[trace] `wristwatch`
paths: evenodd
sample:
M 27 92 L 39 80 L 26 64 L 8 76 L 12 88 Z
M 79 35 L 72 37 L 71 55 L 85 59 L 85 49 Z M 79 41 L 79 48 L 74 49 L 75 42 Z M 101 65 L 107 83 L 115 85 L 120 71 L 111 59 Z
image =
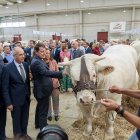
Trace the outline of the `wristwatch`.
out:
M 124 117 L 124 111 L 125 111 L 123 107 L 124 106 L 119 105 L 115 110 L 119 116 Z

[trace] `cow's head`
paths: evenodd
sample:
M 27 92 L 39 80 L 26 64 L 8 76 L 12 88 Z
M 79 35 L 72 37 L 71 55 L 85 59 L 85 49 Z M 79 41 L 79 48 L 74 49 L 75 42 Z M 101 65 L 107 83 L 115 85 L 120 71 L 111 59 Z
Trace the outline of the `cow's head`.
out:
M 111 66 L 106 65 L 102 66 L 97 63 L 98 62 L 105 58 L 101 56 L 99 56 L 92 54 L 87 54 L 79 58 L 75 59 L 71 61 L 65 62 L 58 64 L 62 66 L 62 65 L 66 67 L 65 70 L 70 76 L 71 77 L 74 88 L 74 92 L 75 91 L 78 103 L 85 105 L 91 104 L 96 100 L 95 91 L 96 87 L 97 89 L 98 79 L 98 74 L 106 75 L 113 71 L 113 67 Z

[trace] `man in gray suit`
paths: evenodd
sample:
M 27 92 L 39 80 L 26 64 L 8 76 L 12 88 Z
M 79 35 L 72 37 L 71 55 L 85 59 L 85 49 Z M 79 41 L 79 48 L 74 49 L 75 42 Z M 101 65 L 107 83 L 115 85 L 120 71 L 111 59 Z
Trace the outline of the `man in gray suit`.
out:
M 84 52 L 79 48 L 79 44 L 78 41 L 74 40 L 76 41 L 72 41 L 72 45 L 71 43 L 72 49 L 70 50 L 71 58 L 72 59 L 74 59 L 82 56 L 83 54 L 84 56 Z

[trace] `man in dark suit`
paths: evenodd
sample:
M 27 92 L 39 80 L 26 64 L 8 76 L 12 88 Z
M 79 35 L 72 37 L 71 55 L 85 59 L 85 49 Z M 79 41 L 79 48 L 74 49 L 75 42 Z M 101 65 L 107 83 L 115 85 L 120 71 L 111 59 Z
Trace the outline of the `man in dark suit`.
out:
M 29 114 L 30 96 L 30 88 L 29 73 L 29 69 L 28 65 L 24 60 L 25 57 L 23 49 L 19 47 L 15 47 L 13 51 L 14 59 L 14 61 L 4 67 L 3 66 L 2 75 L 2 91 L 4 100 L 8 110 L 12 111 L 11 112 L 13 124 L 13 127 L 14 139 L 18 140 L 21 138 L 29 140 L 32 140 L 30 136 L 27 135 L 27 129 Z
M 2 93 L 1 84 L 2 80 L 1 79 L 2 73 L 2 69 L 4 65 L 3 58 L 0 54 L 0 82 L 1 80 L 0 85 L 0 140 L 8 140 L 8 138 L 6 138 L 5 134 L 6 120 L 6 108 L 4 104 Z
M 89 43 L 85 41 L 84 40 L 83 44 L 82 44 L 85 49 L 85 54 L 90 53 L 92 53 L 92 49 L 89 47 Z
M 75 40 L 74 42 L 73 40 L 71 45 L 72 47 L 70 51 L 71 57 L 71 59 L 74 59 L 82 56 L 83 54 L 84 56 L 84 52 L 79 48 L 79 44 L 78 41 Z
M 32 59 L 35 45 L 35 41 L 33 40 L 29 40 L 28 45 L 28 47 L 24 50 L 26 55 L 25 61 L 29 63 L 30 64 L 31 63 L 31 59 Z
M 52 78 L 62 78 L 62 72 L 50 71 L 48 66 L 43 59 L 45 58 L 45 54 L 46 50 L 45 49 L 45 45 L 42 43 L 37 43 L 35 47 L 35 55 L 32 60 L 31 63 L 31 71 L 33 76 L 34 86 L 34 90 L 33 88 L 34 95 L 37 101 L 36 113 L 35 118 L 35 126 L 36 128 L 40 128 L 40 130 L 46 126 L 47 124 L 47 118 L 49 103 L 49 98 L 52 92 L 53 88 L 52 82 Z
M 51 52 L 51 56 L 58 62 L 56 63 L 60 62 L 60 48 L 57 48 L 56 42 L 54 40 L 50 45 Z

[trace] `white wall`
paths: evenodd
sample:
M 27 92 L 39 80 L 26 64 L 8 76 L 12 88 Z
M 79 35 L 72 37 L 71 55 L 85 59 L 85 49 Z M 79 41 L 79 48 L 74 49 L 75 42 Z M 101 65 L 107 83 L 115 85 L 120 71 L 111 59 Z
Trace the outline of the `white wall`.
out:
M 23 40 L 36 39 L 46 39 L 51 38 L 51 35 L 47 35 L 48 32 L 53 32 L 65 34 L 64 38 L 85 38 L 90 41 L 97 39 L 97 32 L 104 31 L 109 31 L 109 26 L 110 22 L 126 21 L 126 30 L 131 30 L 132 18 L 132 11 L 134 4 L 136 7 L 134 21 L 134 28 L 140 28 L 140 20 L 139 16 L 140 14 L 140 10 L 138 6 L 140 7 L 140 0 L 120 0 L 116 1 L 108 0 L 85 0 L 84 4 L 80 4 L 79 0 L 68 0 L 68 6 L 65 0 L 48 0 L 52 4 L 48 8 L 45 4 L 45 0 L 32 0 L 20 5 L 19 6 L 15 5 L 5 11 L 4 7 L 0 9 L 0 16 L 2 17 L 7 14 L 9 15 L 13 15 L 18 13 L 18 16 L 23 16 L 26 23 L 26 28 L 17 28 L 13 29 L 13 28 L 0 29 L 0 40 L 3 37 L 8 40 L 12 38 L 9 37 L 15 34 L 22 34 Z M 128 38 L 130 35 L 114 34 L 109 34 L 109 38 Z M 33 34 L 33 31 L 41 31 L 41 35 Z M 80 12 L 78 11 L 82 11 L 82 23 L 80 20 Z M 126 9 L 126 12 L 121 12 Z M 83 27 L 81 32 L 80 27 Z M 88 15 L 88 13 L 89 12 L 92 14 Z M 69 16 L 65 16 L 66 13 Z M 82 31 L 82 37 L 80 35 Z

